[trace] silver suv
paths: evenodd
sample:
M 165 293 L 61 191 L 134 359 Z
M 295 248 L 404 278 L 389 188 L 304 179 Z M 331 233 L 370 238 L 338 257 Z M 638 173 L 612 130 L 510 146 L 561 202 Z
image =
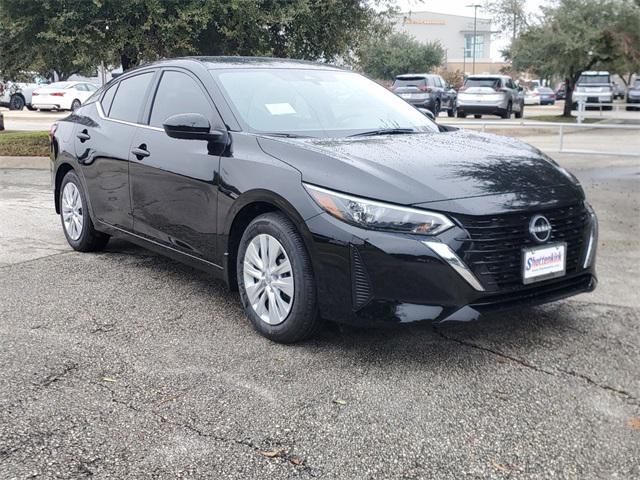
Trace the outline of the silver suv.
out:
M 507 119 L 514 113 L 516 118 L 522 118 L 524 110 L 524 91 L 510 77 L 502 75 L 470 75 L 465 81 L 458 93 L 457 104 L 457 115 L 460 119 L 472 114 L 477 118 L 481 118 L 483 114 L 494 115 Z
M 578 102 L 582 101 L 586 103 L 613 103 L 613 89 L 609 72 L 605 71 L 587 71 L 582 73 L 577 83 L 572 96 L 572 108 L 577 108 Z M 611 110 L 613 105 L 602 106 L 602 110 Z

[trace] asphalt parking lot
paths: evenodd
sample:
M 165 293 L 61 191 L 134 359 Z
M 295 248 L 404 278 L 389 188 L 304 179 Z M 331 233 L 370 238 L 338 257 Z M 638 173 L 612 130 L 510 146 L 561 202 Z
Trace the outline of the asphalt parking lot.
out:
M 328 324 L 317 339 L 293 346 L 276 345 L 252 332 L 235 295 L 204 274 L 128 244 L 114 241 L 103 254 L 75 254 L 67 245 L 53 207 L 47 170 L 0 167 L 0 478 L 327 478 L 370 479 L 475 478 L 640 478 L 640 167 L 636 158 L 556 156 L 560 163 L 577 174 L 600 218 L 599 266 L 600 284 L 596 292 L 542 307 L 497 315 L 478 323 L 436 326 L 423 325 L 387 330 L 357 330 Z

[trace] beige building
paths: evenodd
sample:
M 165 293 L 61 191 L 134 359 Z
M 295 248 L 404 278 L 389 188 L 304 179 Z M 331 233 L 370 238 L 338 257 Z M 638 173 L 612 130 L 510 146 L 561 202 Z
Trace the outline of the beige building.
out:
M 504 62 L 495 62 L 491 60 L 491 20 L 477 18 L 475 41 L 474 40 L 474 17 L 453 15 L 430 12 L 408 12 L 399 15 L 395 27 L 396 31 L 407 33 L 422 43 L 439 41 L 445 50 L 445 67 L 451 71 L 459 70 L 468 74 L 474 73 L 474 49 L 475 51 L 475 73 L 498 73 L 505 64 Z

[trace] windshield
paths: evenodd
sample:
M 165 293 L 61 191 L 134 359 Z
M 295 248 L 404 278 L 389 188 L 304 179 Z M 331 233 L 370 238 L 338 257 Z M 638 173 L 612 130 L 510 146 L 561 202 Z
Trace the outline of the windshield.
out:
M 500 84 L 500 80 L 495 78 L 467 78 L 464 83 L 464 88 L 475 87 L 480 87 L 499 88 Z
M 606 84 L 610 83 L 609 75 L 582 75 L 579 79 L 578 84 Z
M 250 131 L 258 133 L 274 133 L 321 137 L 346 136 L 375 130 L 396 129 L 407 129 L 411 132 L 438 131 L 438 126 L 405 101 L 378 84 L 358 74 L 341 71 L 306 69 L 227 69 L 210 71 L 220 85 L 238 120 Z

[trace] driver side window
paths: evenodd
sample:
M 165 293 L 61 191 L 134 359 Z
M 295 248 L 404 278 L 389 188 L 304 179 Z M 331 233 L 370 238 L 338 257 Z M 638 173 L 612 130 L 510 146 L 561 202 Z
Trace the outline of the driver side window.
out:
M 149 125 L 156 127 L 162 128 L 164 121 L 169 117 L 173 115 L 185 113 L 197 113 L 202 114 L 205 118 L 210 119 L 211 115 L 211 108 L 210 103 L 202 89 L 193 78 L 186 74 L 175 71 L 165 71 L 162 76 L 154 98 Z

